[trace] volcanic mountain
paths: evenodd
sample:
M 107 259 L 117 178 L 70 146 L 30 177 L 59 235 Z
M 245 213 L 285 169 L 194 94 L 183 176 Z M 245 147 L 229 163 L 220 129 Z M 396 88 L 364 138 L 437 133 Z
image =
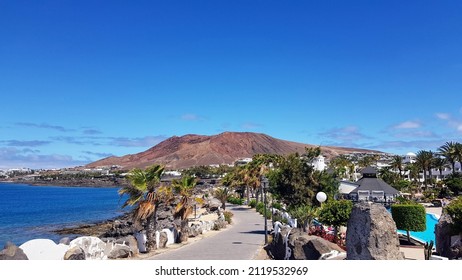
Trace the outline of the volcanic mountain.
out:
M 245 132 L 226 132 L 216 135 L 210 136 L 196 135 L 190 134 L 179 137 L 175 136 L 170 138 L 143 152 L 119 157 L 109 157 L 92 163 L 86 166 L 92 168 L 107 166 L 118 165 L 126 169 L 137 167 L 143 168 L 153 164 L 163 164 L 169 169 L 176 169 L 187 168 L 193 166 L 219 164 L 232 164 L 237 160 L 241 158 L 250 158 L 254 155 L 259 154 L 274 154 L 285 155 L 297 152 L 302 154 L 305 150 L 305 147 L 315 147 L 315 145 L 298 143 L 277 139 L 264 134 Z M 328 158 L 341 154 L 356 152 L 362 153 L 381 152 L 369 150 L 350 148 L 321 146 L 322 154 Z

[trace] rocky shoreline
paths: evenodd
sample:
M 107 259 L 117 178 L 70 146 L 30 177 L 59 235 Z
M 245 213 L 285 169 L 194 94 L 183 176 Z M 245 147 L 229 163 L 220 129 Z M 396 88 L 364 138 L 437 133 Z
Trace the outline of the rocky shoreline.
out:
M 32 180 L 14 179 L 14 178 L 7 181 L 0 181 L 0 183 L 25 184 L 35 186 L 46 186 L 69 187 L 120 187 L 129 185 L 128 179 L 123 178 L 97 178 L 89 179 L 85 178 L 73 179 L 64 179 L 44 180 L 38 179 Z
M 51 231 L 54 233 L 64 236 L 68 235 L 75 236 L 75 235 L 82 236 L 88 236 L 109 237 L 110 233 L 114 231 L 113 229 L 118 225 L 125 225 L 125 227 L 131 226 L 131 213 L 126 213 L 126 214 L 110 219 L 98 222 L 82 224 Z M 126 230 L 128 236 L 129 232 L 131 230 Z M 122 235 L 120 232 L 118 235 Z

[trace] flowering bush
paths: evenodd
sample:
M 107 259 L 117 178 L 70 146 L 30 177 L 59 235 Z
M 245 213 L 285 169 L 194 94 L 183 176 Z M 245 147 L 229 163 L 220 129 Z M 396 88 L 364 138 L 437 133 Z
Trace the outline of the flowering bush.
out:
M 330 242 L 335 243 L 340 247 L 345 250 L 346 250 L 346 237 L 344 233 L 338 234 L 337 238 L 335 238 L 334 231 L 332 230 L 325 230 L 324 227 L 320 226 L 312 226 L 310 229 L 309 234 L 312 235 L 320 237 Z

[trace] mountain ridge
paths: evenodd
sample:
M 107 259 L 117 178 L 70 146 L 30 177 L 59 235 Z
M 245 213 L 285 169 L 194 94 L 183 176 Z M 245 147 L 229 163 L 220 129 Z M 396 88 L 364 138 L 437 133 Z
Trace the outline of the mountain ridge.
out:
M 316 147 L 317 145 L 301 143 L 278 139 L 262 133 L 244 132 L 224 132 L 219 134 L 210 136 L 194 134 L 188 134 L 181 136 L 173 136 L 142 152 L 119 157 L 113 156 L 96 161 L 87 165 L 88 168 L 117 165 L 123 168 L 144 168 L 153 164 L 160 164 L 165 165 L 167 169 L 178 169 L 187 168 L 193 166 L 219 164 L 232 164 L 237 160 L 241 158 L 250 158 L 256 154 L 274 154 L 285 155 L 297 152 L 302 154 L 305 150 L 305 147 Z M 341 154 L 357 152 L 362 153 L 381 153 L 383 152 L 372 150 L 342 147 L 322 146 L 321 149 L 323 154 L 328 158 Z

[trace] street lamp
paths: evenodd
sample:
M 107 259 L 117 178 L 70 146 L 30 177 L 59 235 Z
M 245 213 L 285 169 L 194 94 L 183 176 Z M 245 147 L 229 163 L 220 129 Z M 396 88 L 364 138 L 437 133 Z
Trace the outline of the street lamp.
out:
M 267 178 L 264 176 L 262 176 L 261 181 L 261 186 L 264 193 L 264 227 L 265 241 L 265 245 L 268 244 L 267 227 L 267 197 L 268 183 L 269 183 Z
M 321 207 L 322 207 L 322 203 L 326 201 L 327 199 L 327 195 L 323 192 L 318 192 L 316 196 L 317 201 L 320 202 Z

